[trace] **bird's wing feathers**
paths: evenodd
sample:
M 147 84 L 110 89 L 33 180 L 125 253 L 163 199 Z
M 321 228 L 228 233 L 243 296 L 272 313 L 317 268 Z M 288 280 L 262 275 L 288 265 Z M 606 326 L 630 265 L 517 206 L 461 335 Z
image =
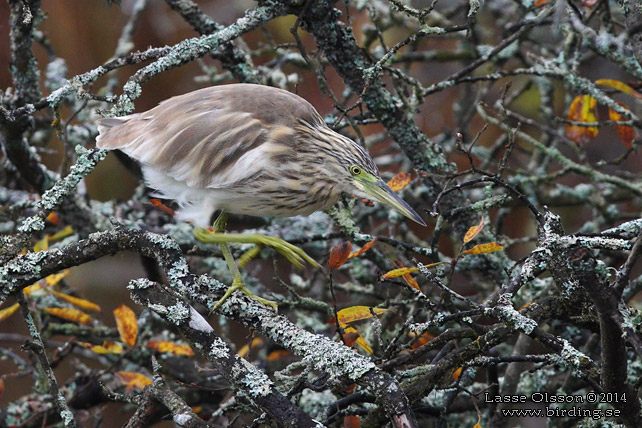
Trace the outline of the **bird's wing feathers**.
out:
M 323 126 L 323 120 L 312 106 L 302 98 L 283 90 L 259 85 L 234 84 L 206 88 L 168 99 L 149 111 L 119 118 L 102 119 L 99 123 L 98 147 L 109 149 L 118 149 L 145 165 L 193 187 L 210 188 L 228 186 L 260 173 L 260 159 L 264 156 L 277 156 L 295 151 L 296 139 L 296 129 L 301 119 L 317 126 Z

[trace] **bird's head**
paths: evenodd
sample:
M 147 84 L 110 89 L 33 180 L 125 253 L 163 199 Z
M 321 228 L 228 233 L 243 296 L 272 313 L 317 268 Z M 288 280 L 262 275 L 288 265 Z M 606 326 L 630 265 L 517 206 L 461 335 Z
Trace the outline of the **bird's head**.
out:
M 346 137 L 340 136 L 341 143 L 334 146 L 339 150 L 335 154 L 335 159 L 338 159 L 336 172 L 340 177 L 344 192 L 376 201 L 394 209 L 414 221 L 426 227 L 426 224 L 422 218 L 400 197 L 381 178 L 377 167 L 370 155 L 359 145 Z

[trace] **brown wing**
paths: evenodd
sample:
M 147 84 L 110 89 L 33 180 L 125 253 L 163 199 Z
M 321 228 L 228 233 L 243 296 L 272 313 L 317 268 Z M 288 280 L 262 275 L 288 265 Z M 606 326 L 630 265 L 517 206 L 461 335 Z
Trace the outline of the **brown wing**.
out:
M 299 96 L 280 89 L 260 85 L 232 84 L 205 88 L 168 99 L 149 111 L 119 118 L 102 119 L 98 122 L 100 134 L 96 140 L 98 148 L 119 149 L 138 161 L 193 187 L 215 187 L 228 185 L 256 173 L 262 156 L 296 150 L 296 128 L 301 120 L 316 126 L 325 126 L 322 119 L 313 106 Z

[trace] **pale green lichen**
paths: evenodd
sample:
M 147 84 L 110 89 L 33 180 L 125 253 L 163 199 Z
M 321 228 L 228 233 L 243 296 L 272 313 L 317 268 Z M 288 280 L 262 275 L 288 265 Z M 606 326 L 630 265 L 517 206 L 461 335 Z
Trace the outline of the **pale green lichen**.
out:
M 213 342 L 211 346 L 209 351 L 209 355 L 216 359 L 225 359 L 230 357 L 230 350 L 226 343 L 220 338 L 216 337 Z

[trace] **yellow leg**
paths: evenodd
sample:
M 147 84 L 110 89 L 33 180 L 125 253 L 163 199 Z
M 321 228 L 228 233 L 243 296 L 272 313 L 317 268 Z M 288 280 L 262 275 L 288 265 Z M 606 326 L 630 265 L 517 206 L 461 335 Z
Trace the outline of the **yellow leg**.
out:
M 303 262 L 306 261 L 316 267 L 320 266 L 315 261 L 299 248 L 281 239 L 258 234 L 227 234 L 223 233 L 225 229 L 227 221 L 227 215 L 224 211 L 215 221 L 213 234 L 206 230 L 201 228 L 196 228 L 194 232 L 195 237 L 202 242 L 209 243 L 218 243 L 233 278 L 233 282 L 224 295 L 214 306 L 214 310 L 218 309 L 233 292 L 238 290 L 244 293 L 254 300 L 278 310 L 278 305 L 274 302 L 257 296 L 251 292 L 243 281 L 237 263 L 234 259 L 229 248 L 228 243 L 232 242 L 241 243 L 253 243 L 259 246 L 267 245 L 273 247 L 299 268 L 303 268 Z M 249 259 L 257 254 L 257 251 L 249 251 L 241 257 L 241 263 L 245 264 Z
M 305 262 L 317 268 L 319 267 L 318 263 L 299 248 L 279 238 L 258 234 L 218 233 L 213 234 L 202 228 L 195 228 L 194 235 L 199 241 L 206 243 L 215 243 L 219 244 L 228 243 L 250 243 L 259 245 L 272 247 L 285 257 L 298 268 L 302 268 Z

